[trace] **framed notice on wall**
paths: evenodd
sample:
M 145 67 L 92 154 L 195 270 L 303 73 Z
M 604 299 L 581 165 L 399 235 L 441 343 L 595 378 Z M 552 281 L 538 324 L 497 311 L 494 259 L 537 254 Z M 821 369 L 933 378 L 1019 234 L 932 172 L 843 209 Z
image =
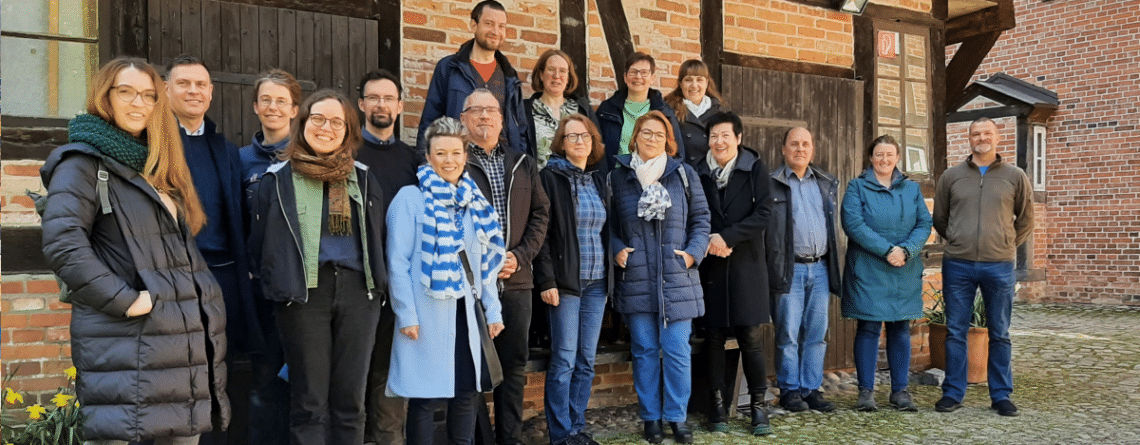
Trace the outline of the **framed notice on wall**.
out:
M 877 33 L 877 40 L 876 44 L 878 57 L 883 58 L 893 59 L 897 57 L 899 52 L 898 44 L 899 42 L 899 33 L 891 31 L 881 30 Z

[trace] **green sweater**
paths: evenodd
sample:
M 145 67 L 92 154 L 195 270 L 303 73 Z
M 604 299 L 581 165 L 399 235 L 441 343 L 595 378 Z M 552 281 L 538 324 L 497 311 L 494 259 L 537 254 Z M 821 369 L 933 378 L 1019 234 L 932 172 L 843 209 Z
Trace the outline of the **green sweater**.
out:
M 946 240 L 945 255 L 953 258 L 982 262 L 1003 262 L 1016 260 L 1016 248 L 1031 236 L 1033 227 L 1032 187 L 1026 173 L 1016 166 L 1004 163 L 999 155 L 983 176 L 970 155 L 966 161 L 947 170 L 938 181 L 936 188 L 933 218 L 933 227 Z

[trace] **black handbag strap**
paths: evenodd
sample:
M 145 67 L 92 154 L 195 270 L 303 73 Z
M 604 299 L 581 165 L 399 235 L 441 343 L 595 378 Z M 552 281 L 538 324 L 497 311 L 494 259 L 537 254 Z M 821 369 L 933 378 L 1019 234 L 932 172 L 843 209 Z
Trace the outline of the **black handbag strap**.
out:
M 483 365 L 485 377 L 489 377 L 489 382 L 481 382 L 484 386 L 484 392 L 491 391 L 501 383 L 504 378 L 502 369 L 494 342 L 490 335 L 483 304 L 481 298 L 475 298 L 475 310 L 476 322 L 484 358 Z M 480 281 L 476 281 L 474 274 L 465 251 L 461 250 L 458 254 L 467 276 L 469 284 L 473 290 L 473 294 L 478 294 L 477 288 Z

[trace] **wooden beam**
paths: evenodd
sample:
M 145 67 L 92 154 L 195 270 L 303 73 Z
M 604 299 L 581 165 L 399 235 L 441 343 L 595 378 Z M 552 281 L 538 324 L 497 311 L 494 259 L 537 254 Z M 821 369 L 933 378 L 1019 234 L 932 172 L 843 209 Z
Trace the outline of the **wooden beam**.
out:
M 4 273 L 51 273 L 42 253 L 42 229 L 38 226 L 31 227 L 4 227 L 4 235 L 0 241 L 3 250 L 11 253 L 0 264 L 0 269 Z
M 701 58 L 709 68 L 710 76 L 718 85 L 723 83 L 721 77 L 721 58 L 723 50 L 724 21 L 723 14 L 723 0 L 701 0 L 701 6 L 700 21 L 701 25 L 700 32 Z
M 858 146 L 866 146 L 876 137 L 874 133 L 877 116 L 876 101 L 877 97 L 876 56 L 874 22 L 872 18 L 864 16 L 854 16 L 853 21 L 855 79 L 861 79 L 864 85 L 862 123 L 864 137 Z
M 882 5 L 875 3 L 868 3 L 862 15 L 862 16 L 882 20 L 923 26 L 927 27 L 940 29 L 945 26 L 945 22 L 932 16 L 930 13 L 895 7 Z
M 1016 26 L 1015 12 L 1012 0 L 998 0 L 998 5 L 946 21 L 946 44 L 951 45 L 963 42 L 968 38 L 996 31 L 1003 31 L 1011 29 Z
M 578 81 L 575 93 L 580 97 L 589 97 L 588 57 L 586 45 L 587 35 L 586 0 L 560 0 L 559 4 L 560 18 L 560 49 L 569 55 L 573 64 Z
M 930 57 L 932 69 L 931 82 L 931 113 L 933 120 L 931 129 L 932 143 L 931 148 L 930 171 L 936 180 L 947 169 L 947 144 L 945 118 L 947 113 L 946 90 L 947 75 L 945 47 L 945 29 L 932 29 L 930 33 L 930 42 L 932 50 Z
M 617 80 L 619 90 L 624 87 L 622 77 L 625 67 L 626 58 L 635 51 L 627 18 L 620 0 L 596 0 L 600 18 L 614 70 L 614 75 Z
M 219 0 L 226 3 L 233 3 L 289 9 L 300 11 L 306 11 L 358 18 L 372 19 L 375 7 L 373 3 L 377 0 L 360 1 L 330 0 Z
M 827 9 L 838 10 L 836 6 L 836 0 L 785 0 L 791 3 L 796 3 L 807 6 L 813 6 Z
M 758 56 L 722 51 L 721 58 L 723 64 L 777 71 L 851 79 L 855 78 L 855 71 L 849 68 L 789 60 Z
M 67 119 L 45 118 L 33 118 L 5 116 L 3 131 L 0 136 L 4 148 L 0 153 L 0 160 L 46 160 L 51 151 L 68 142 Z
M 994 119 L 1008 117 L 1024 117 L 1031 111 L 1031 107 L 1023 105 L 1010 105 L 1008 106 L 991 107 L 979 109 L 953 112 L 949 114 L 946 119 L 946 123 L 955 123 L 972 122 L 977 119 L 984 117 Z
M 954 104 L 959 102 L 970 80 L 982 62 L 996 43 L 1001 34 L 1001 30 L 971 37 L 963 42 L 946 68 L 946 102 Z
M 937 20 L 945 21 L 948 17 L 948 0 L 933 0 L 930 13 L 933 18 Z

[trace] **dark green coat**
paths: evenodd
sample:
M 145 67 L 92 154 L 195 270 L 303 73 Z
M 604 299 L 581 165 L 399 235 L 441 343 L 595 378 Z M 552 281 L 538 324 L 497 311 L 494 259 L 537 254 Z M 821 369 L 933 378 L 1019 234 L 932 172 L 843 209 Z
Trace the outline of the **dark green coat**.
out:
M 842 227 L 848 238 L 845 271 L 842 282 L 842 310 L 845 317 L 871 321 L 894 321 L 916 319 L 922 316 L 922 277 L 923 265 L 919 255 L 931 232 L 932 220 L 919 186 L 896 170 L 890 188 L 885 188 L 878 182 L 871 168 L 848 183 L 841 208 Z M 885 258 L 893 246 L 899 246 L 907 250 L 908 260 L 903 267 L 893 267 Z

